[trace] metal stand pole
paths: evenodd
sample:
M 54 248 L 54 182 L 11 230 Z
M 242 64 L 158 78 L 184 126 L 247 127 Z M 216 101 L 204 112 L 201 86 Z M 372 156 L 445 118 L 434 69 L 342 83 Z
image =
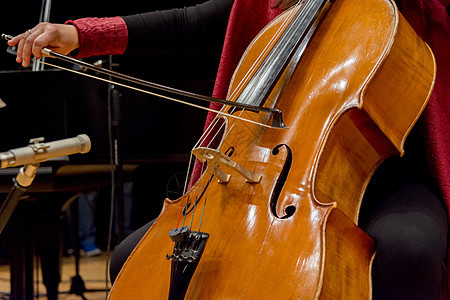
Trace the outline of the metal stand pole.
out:
M 43 0 L 42 2 L 40 18 L 39 17 L 39 22 L 48 22 L 50 21 L 51 1 L 52 0 Z M 44 64 L 40 63 L 40 61 L 45 61 L 45 57 L 41 58 L 43 59 L 38 60 L 34 60 L 32 64 L 32 71 L 40 71 L 44 70 Z
M 36 172 L 39 167 L 39 163 L 24 165 L 19 171 L 17 178 L 13 179 L 14 185 L 0 209 L 0 234 L 4 229 L 16 207 L 22 195 L 27 191 L 35 177 Z M 33 288 L 32 265 L 32 261 L 26 261 L 33 253 L 32 247 L 34 246 L 28 244 L 27 246 L 20 249 L 25 260 L 16 265 L 16 270 L 11 269 L 11 299 L 33 299 Z M 22 236 L 12 240 L 14 241 L 27 241 L 28 239 Z
M 26 192 L 31 185 L 35 177 L 36 172 L 39 167 L 39 163 L 34 164 L 29 164 L 22 167 L 19 172 L 16 178 L 13 180 L 14 184 L 11 190 L 3 204 L 0 210 L 0 235 L 9 220 L 19 201 L 21 196 Z
M 121 154 L 120 128 L 121 126 L 121 96 L 119 90 L 114 87 L 115 86 L 110 85 L 110 95 L 111 99 L 110 103 L 111 107 L 111 127 L 112 149 L 113 159 L 114 185 L 114 189 L 117 217 L 117 241 L 120 242 L 125 238 L 125 212 L 124 208 L 123 173 L 123 164 Z

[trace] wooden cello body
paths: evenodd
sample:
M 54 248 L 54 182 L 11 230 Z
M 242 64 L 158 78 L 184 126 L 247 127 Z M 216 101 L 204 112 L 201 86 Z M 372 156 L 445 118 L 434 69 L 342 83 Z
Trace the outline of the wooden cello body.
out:
M 217 150 L 260 177 L 260 182 L 248 182 L 239 173 L 221 166 L 221 170 L 232 175 L 227 183 L 220 182 L 207 171 L 182 199 L 166 200 L 162 212 L 128 259 L 112 288 L 109 299 L 168 299 L 172 264 L 165 256 L 172 253 L 174 245 L 168 234 L 175 226 L 180 210 L 186 208 L 186 199 L 194 203 L 198 199 L 198 210 L 186 209 L 188 226 L 209 233 L 207 244 L 185 292 L 186 299 L 371 299 L 371 263 L 375 254 L 373 241 L 357 226 L 359 208 L 364 191 L 376 167 L 388 156 L 403 153 L 404 140 L 425 106 L 434 82 L 435 65 L 432 53 L 398 12 L 393 2 L 384 0 L 351 1 L 336 0 L 323 18 L 303 53 L 286 67 L 265 101 L 264 106 L 278 108 L 283 112 L 286 129 L 270 129 L 238 120 L 224 120 L 226 133 Z M 236 100 L 261 59 L 260 54 L 290 14 L 288 10 L 266 27 L 249 46 L 236 71 L 229 89 L 229 100 Z M 240 116 L 268 124 L 270 115 L 240 110 Z

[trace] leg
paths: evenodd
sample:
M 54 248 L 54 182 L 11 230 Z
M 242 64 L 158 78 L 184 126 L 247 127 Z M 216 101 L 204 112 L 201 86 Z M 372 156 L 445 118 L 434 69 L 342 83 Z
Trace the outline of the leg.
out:
M 58 297 L 58 288 L 61 278 L 62 241 L 62 226 L 61 198 L 68 195 L 57 193 L 55 194 L 49 194 L 44 198 L 39 200 L 37 204 L 38 223 L 37 234 L 38 240 L 37 247 L 40 258 L 42 271 L 42 279 L 47 291 L 47 298 L 50 300 L 56 300 Z
M 123 265 L 126 261 L 128 257 L 144 235 L 148 230 L 151 226 L 153 224 L 154 220 L 153 220 L 140 228 L 124 239 L 120 244 L 115 247 L 113 255 L 111 259 L 110 268 L 110 278 L 112 284 L 115 280 L 121 269 Z
M 78 197 L 78 228 L 80 240 L 80 247 L 83 251 L 85 256 L 92 256 L 97 255 L 101 253 L 100 249 L 96 246 L 96 226 L 94 221 L 97 202 L 98 191 L 93 191 L 83 194 Z
M 396 181 L 384 190 L 378 185 L 378 191 L 370 193 L 367 200 L 371 202 L 369 210 L 362 214 L 360 225 L 377 243 L 377 250 L 373 267 L 373 277 L 374 299 L 439 299 L 446 277 L 447 240 L 448 222 L 446 212 L 440 200 L 427 186 L 413 179 L 409 180 Z

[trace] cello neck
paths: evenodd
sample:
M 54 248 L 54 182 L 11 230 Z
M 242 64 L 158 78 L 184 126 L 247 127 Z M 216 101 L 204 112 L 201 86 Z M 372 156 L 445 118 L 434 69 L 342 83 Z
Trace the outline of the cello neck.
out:
M 237 98 L 236 102 L 257 106 L 262 106 L 288 64 L 294 61 L 294 65 L 290 65 L 290 69 L 294 69 L 311 39 L 318 25 L 332 4 L 327 0 L 314 1 L 308 0 L 297 4 L 292 8 L 284 13 L 291 15 L 280 27 L 273 38 L 268 45 L 266 53 L 263 52 L 259 57 L 259 62 L 256 61 L 253 75 L 243 89 Z

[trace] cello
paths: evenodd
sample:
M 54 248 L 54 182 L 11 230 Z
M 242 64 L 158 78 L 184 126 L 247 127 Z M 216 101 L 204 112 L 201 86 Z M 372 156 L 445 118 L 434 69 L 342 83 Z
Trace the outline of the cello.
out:
M 337 0 L 332 3 L 321 1 L 306 1 L 282 14 L 264 29 L 250 45 L 235 72 L 227 100 L 280 109 L 283 113 L 285 126 L 270 128 L 217 116 L 223 127 L 224 135 L 217 150 L 203 145 L 192 150 L 199 159 L 207 161 L 208 169 L 181 199 L 167 200 L 160 215 L 128 259 L 110 293 L 109 299 L 222 299 L 226 298 L 271 299 L 276 298 L 319 299 L 368 299 L 371 292 L 370 267 L 375 254 L 373 241 L 357 227 L 358 213 L 363 193 L 376 167 L 388 156 L 403 153 L 404 140 L 425 106 L 434 82 L 435 66 L 431 51 L 416 35 L 391 2 L 374 0 L 356 3 L 346 0 Z M 226 107 L 222 110 L 269 125 L 274 116 L 261 112 L 235 110 Z M 173 229 L 180 211 L 188 226 Z

